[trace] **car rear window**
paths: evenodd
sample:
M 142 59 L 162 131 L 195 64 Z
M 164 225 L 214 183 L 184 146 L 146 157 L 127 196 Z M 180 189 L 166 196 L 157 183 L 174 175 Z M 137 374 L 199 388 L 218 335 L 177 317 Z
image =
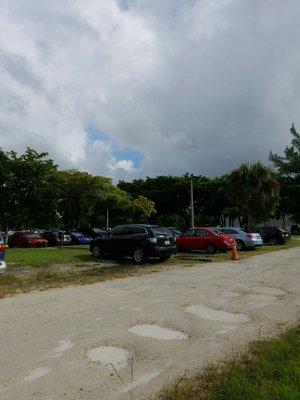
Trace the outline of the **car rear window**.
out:
M 155 228 L 151 228 L 152 231 L 154 236 L 156 237 L 159 236 L 172 236 L 172 235 L 171 231 L 167 228 L 163 227 L 157 227 Z

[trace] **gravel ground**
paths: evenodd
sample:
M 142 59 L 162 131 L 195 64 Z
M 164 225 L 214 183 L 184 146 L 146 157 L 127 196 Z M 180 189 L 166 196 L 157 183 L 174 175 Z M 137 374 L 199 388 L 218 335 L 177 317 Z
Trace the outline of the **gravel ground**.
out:
M 88 285 L 24 294 L 0 300 L 0 396 L 6 400 L 65 399 L 105 400 L 110 399 L 140 399 L 154 394 L 166 384 L 186 372 L 187 374 L 211 361 L 222 360 L 239 352 L 252 340 L 271 336 L 296 323 L 299 316 L 299 281 L 300 247 L 258 256 L 237 262 L 211 263 L 185 268 L 181 265 L 174 265 L 172 269 L 138 277 L 132 277 Z

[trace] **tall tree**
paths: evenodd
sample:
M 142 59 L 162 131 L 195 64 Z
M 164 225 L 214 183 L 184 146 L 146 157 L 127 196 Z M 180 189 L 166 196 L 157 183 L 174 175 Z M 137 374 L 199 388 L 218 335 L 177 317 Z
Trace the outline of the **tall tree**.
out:
M 57 188 L 55 184 L 55 174 L 57 167 L 51 159 L 49 159 L 47 153 L 39 153 L 29 147 L 21 157 L 15 152 L 0 153 L 0 161 L 4 168 L 2 172 L 1 193 L 1 207 L 4 207 L 3 222 L 6 225 L 17 228 L 30 228 L 50 225 L 54 223 L 56 219 L 57 197 Z
M 266 221 L 273 216 L 279 201 L 280 186 L 273 171 L 268 167 L 266 167 L 259 162 L 251 164 L 243 164 L 229 175 L 228 182 L 227 196 L 230 200 L 233 206 L 238 206 L 241 210 L 243 207 L 248 218 L 248 222 L 249 226 L 253 226 L 256 223 Z
M 280 156 L 271 152 L 270 151 L 269 159 L 277 169 L 282 187 L 282 197 L 279 210 L 281 211 L 281 214 L 291 214 L 297 222 L 300 222 L 300 150 L 300 135 L 296 130 L 296 129 L 293 123 L 290 132 L 292 136 L 291 145 L 286 147 L 284 151 L 284 156 Z

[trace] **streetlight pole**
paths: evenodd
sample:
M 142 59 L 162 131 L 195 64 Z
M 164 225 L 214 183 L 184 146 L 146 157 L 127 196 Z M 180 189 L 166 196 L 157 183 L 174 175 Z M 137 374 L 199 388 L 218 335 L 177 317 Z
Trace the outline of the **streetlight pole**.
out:
M 190 179 L 190 187 L 191 203 L 191 228 L 194 228 L 194 201 L 193 184 L 193 174 L 191 174 Z
M 109 226 L 109 209 L 107 205 L 106 214 L 106 230 L 108 230 Z

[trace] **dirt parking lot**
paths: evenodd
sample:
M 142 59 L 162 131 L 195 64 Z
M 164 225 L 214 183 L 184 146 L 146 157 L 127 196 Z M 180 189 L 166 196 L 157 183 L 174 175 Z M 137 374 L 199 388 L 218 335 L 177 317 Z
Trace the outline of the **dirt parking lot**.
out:
M 300 247 L 257 256 L 237 262 L 229 262 L 201 264 L 186 268 L 179 264 L 156 273 L 81 286 L 28 293 L 0 300 L 0 395 L 7 400 L 56 399 L 83 399 L 87 400 L 128 399 L 139 399 L 156 393 L 168 382 L 186 372 L 187 374 L 211 361 L 223 359 L 244 348 L 251 340 L 271 336 L 296 322 L 299 315 L 299 281 Z

